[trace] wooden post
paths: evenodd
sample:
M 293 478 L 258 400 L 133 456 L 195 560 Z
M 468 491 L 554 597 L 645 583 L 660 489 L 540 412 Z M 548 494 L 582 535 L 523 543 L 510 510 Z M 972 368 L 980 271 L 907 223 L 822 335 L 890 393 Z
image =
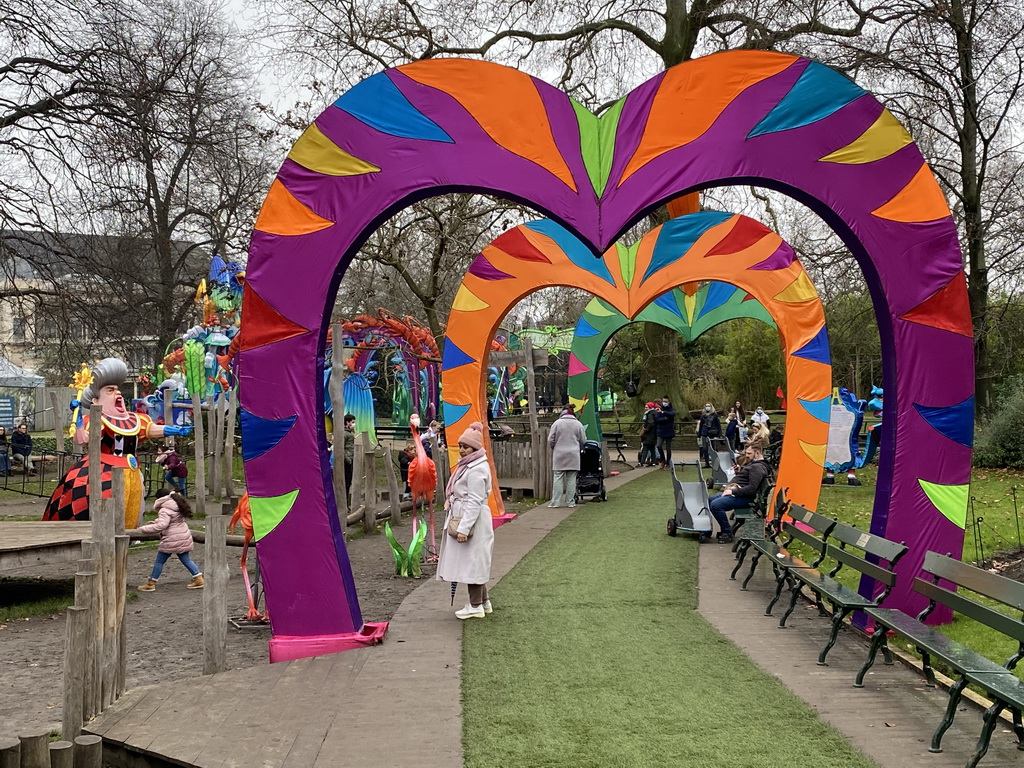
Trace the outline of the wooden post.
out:
M 524 349 L 526 357 L 527 385 L 527 402 L 529 416 L 532 454 L 532 481 L 535 498 L 546 498 L 543 494 L 543 466 L 546 462 L 546 443 L 542 444 L 540 438 L 535 372 L 533 356 L 533 346 L 531 337 L 527 336 L 524 340 Z
M 67 404 L 59 404 L 56 392 L 52 391 L 50 393 L 51 404 L 54 414 L 54 425 L 56 450 L 59 454 L 63 454 L 65 450 L 66 419 L 65 421 Z
M 74 746 L 72 741 L 63 740 L 49 743 L 48 747 L 49 753 L 49 765 L 53 768 L 74 768 L 73 764 Z
M 361 436 L 362 440 L 362 450 L 364 457 L 364 482 L 363 487 L 364 509 L 364 533 L 373 533 L 376 529 L 376 506 L 377 502 L 376 489 L 376 457 L 375 448 L 371 443 L 367 432 L 363 432 Z
M 83 690 L 83 720 L 87 721 L 100 713 L 101 687 L 101 655 L 102 617 L 99 605 L 98 565 L 93 541 L 82 541 L 83 559 L 78 560 L 78 571 L 75 577 L 75 605 L 89 609 L 88 628 L 86 639 L 85 662 Z
M 72 606 L 67 609 L 67 617 L 63 677 L 64 686 L 63 695 L 62 734 L 65 739 L 72 739 L 80 734 L 83 722 L 85 656 L 90 612 L 86 607 Z
M 173 389 L 169 387 L 163 391 L 164 426 L 170 426 L 174 425 L 174 420 L 173 403 L 175 394 Z M 164 443 L 173 448 L 175 445 L 175 437 L 168 435 L 163 438 Z
M 221 452 L 222 432 L 221 427 L 223 398 L 218 398 L 215 402 L 211 396 L 207 396 L 209 431 L 208 429 L 209 442 L 208 452 L 212 455 L 209 467 L 209 491 L 214 498 L 220 497 L 222 489 L 220 480 L 221 468 L 220 460 Z
M 192 394 L 191 398 L 193 406 L 194 447 L 195 455 L 195 471 L 193 480 L 196 505 L 196 514 L 200 517 L 205 516 L 205 500 L 206 494 L 205 471 L 205 457 L 204 436 L 201 401 L 198 394 Z
M 102 768 L 102 737 L 94 735 L 85 735 L 74 738 L 74 768 Z
M 328 384 L 333 412 L 333 441 L 334 463 L 332 479 L 338 517 L 343 531 L 346 529 L 346 521 L 349 510 L 344 468 L 344 442 L 345 438 L 344 423 L 345 408 L 344 397 L 344 383 L 346 368 L 343 363 L 341 341 L 343 332 L 341 324 L 335 323 L 331 325 L 332 343 L 332 365 L 331 376 Z
M 212 674 L 226 669 L 227 618 L 227 607 L 226 594 L 229 574 L 226 551 L 226 535 L 229 518 L 225 515 L 210 515 L 206 520 L 206 540 L 204 544 L 204 573 L 206 585 L 203 591 L 203 674 Z
M 120 534 L 115 537 L 115 559 L 116 591 L 117 599 L 115 611 L 116 634 L 114 639 L 116 652 L 114 663 L 114 676 L 113 680 L 114 694 L 114 700 L 119 699 L 124 692 L 125 688 L 127 659 L 126 642 L 126 624 L 125 620 L 127 596 L 127 555 L 130 541 L 128 535 Z
M 21 750 L 20 741 L 15 738 L 0 738 L 0 768 L 20 768 L 20 754 Z
M 21 754 L 21 768 L 49 768 L 48 733 L 36 735 L 19 735 Z
M 364 455 L 361 448 L 359 435 L 355 435 L 353 475 L 352 487 L 350 494 L 352 501 L 349 513 L 345 520 L 350 520 L 357 512 L 361 513 L 364 507 L 362 495 L 364 482 L 363 477 Z
M 392 453 L 390 449 L 382 445 L 384 456 L 384 464 L 388 487 L 389 502 L 391 513 L 391 521 L 392 525 L 396 525 L 400 522 L 401 516 L 401 496 L 392 458 Z
M 233 472 L 234 442 L 237 413 L 237 389 L 228 393 L 229 397 L 227 408 L 224 451 L 224 486 L 226 498 L 233 499 L 235 495 Z

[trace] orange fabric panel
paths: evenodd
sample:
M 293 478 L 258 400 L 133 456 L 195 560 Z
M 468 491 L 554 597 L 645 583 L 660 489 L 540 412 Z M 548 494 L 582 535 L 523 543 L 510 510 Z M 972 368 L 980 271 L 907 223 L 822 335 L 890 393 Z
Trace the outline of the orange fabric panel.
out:
M 671 218 L 675 218 L 700 211 L 700 192 L 693 192 L 670 201 L 666 204 L 668 214 Z
M 451 95 L 469 112 L 493 141 L 513 153 L 531 161 L 548 170 L 576 193 L 577 187 L 571 172 L 556 144 L 545 108 L 532 77 L 513 69 L 480 61 L 451 58 L 412 63 L 398 68 L 401 72 L 417 82 L 436 88 Z
M 939 186 L 927 164 L 923 164 L 907 185 L 893 198 L 872 212 L 877 217 L 889 220 L 906 223 L 919 223 L 939 220 L 951 216 L 948 204 Z
M 758 51 L 731 51 L 694 60 L 667 70 L 652 103 L 643 137 L 637 149 L 624 170 L 618 186 L 645 164 L 667 152 L 689 143 L 705 133 L 735 98 L 747 88 L 785 70 L 797 60 L 796 56 Z
M 275 179 L 264 202 L 255 224 L 255 229 L 268 234 L 290 236 L 309 234 L 331 227 L 335 223 L 320 216 L 298 200 L 279 180 Z

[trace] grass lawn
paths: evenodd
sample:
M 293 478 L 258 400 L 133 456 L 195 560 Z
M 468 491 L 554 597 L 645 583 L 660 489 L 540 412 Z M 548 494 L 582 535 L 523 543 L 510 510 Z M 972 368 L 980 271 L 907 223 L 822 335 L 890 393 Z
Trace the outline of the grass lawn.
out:
M 987 558 L 998 552 L 1012 551 L 1019 548 L 1017 523 L 1014 511 L 1014 489 L 1024 489 L 1024 472 L 975 468 L 972 472 L 971 493 L 973 509 L 968 508 L 968 526 L 964 539 L 963 561 L 973 563 L 981 553 Z M 874 498 L 876 469 L 872 467 L 857 473 L 864 486 L 852 488 L 845 485 L 845 478 L 837 476 L 837 485 L 832 487 L 823 486 L 818 508 L 819 513 L 866 530 L 869 526 Z M 942 632 L 1002 665 L 1017 649 L 1016 642 L 972 620 L 957 616 L 951 624 L 942 628 Z M 844 574 L 841 570 L 839 579 L 855 589 L 857 581 L 853 572 Z M 1018 614 L 992 601 L 985 600 L 987 604 L 1020 618 Z M 1018 490 L 1018 503 L 1024 508 L 1024 490 Z M 985 518 L 976 528 L 970 522 L 977 517 Z M 1017 675 L 1024 678 L 1024 667 L 1018 667 Z M 913 649 L 903 645 L 912 654 Z
M 544 539 L 492 592 L 496 611 L 484 621 L 468 620 L 463 641 L 463 741 L 466 767 L 613 766 L 687 765 L 695 768 L 794 765 L 854 768 L 875 765 L 773 678 L 765 673 L 696 613 L 697 543 L 664 535 L 664 523 L 672 507 L 671 489 L 663 474 L 634 480 L 606 504 L 587 504 Z M 783 731 L 772 725 L 779 720 L 787 724 Z

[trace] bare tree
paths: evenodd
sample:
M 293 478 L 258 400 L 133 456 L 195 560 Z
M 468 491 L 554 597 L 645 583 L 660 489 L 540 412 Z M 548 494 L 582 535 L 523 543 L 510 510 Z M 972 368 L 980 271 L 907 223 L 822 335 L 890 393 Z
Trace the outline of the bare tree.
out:
M 853 55 L 846 65 L 869 76 L 891 101 L 891 107 L 911 128 L 952 203 L 966 256 L 969 297 L 975 332 L 977 406 L 981 409 L 990 409 L 997 367 L 992 360 L 990 338 L 1002 308 L 989 300 L 992 286 L 1015 287 L 1021 264 L 1022 173 L 1024 162 L 1018 125 L 1024 73 L 1024 13 L 1018 4 L 1007 0 L 953 0 L 937 4 L 923 0 L 901 0 L 889 7 L 894 19 L 887 25 L 871 28 L 867 37 L 848 47 Z

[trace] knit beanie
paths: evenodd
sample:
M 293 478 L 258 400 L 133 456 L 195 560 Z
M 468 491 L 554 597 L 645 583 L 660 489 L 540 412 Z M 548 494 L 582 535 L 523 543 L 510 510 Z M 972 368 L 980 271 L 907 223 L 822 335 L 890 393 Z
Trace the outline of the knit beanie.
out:
M 459 437 L 459 443 L 471 446 L 476 450 L 482 449 L 483 445 L 483 425 L 479 422 L 473 422 L 465 432 Z

